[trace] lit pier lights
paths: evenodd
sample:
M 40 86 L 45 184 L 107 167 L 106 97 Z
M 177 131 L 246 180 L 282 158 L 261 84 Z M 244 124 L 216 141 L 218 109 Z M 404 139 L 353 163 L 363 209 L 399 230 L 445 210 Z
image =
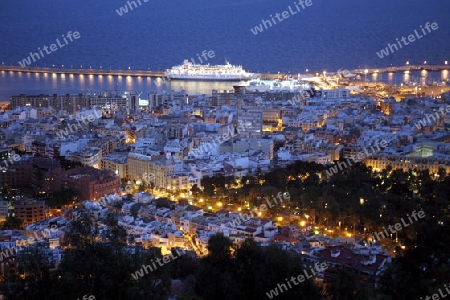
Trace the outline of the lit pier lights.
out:
M 409 61 L 406 61 L 406 65 L 409 65 Z

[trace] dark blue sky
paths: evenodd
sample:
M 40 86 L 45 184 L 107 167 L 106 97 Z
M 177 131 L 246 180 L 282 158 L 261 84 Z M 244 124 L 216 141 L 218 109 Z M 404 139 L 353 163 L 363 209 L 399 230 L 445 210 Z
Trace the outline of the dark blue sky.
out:
M 385 0 L 373 1 L 347 0 L 312 0 L 313 5 L 255 36 L 249 29 L 260 24 L 261 20 L 294 6 L 294 1 L 278 0 L 198 0 L 194 1 L 178 0 L 150 0 L 120 17 L 115 10 L 127 4 L 125 0 L 98 0 L 94 1 L 56 0 L 1 0 L 0 5 L 0 34 L 2 42 L 0 49 L 0 62 L 16 65 L 39 47 L 48 46 L 68 31 L 80 31 L 81 38 L 37 61 L 38 65 L 87 65 L 117 68 L 166 68 L 179 63 L 185 58 L 194 57 L 203 50 L 213 50 L 217 56 L 210 63 L 222 63 L 226 57 L 231 63 L 242 64 L 246 70 L 264 72 L 299 72 L 305 69 L 316 70 L 380 66 L 402 64 L 408 59 L 415 64 L 424 60 L 438 64 L 450 58 L 450 1 L 434 0 Z M 375 53 L 403 35 L 410 34 L 428 21 L 439 23 L 439 29 L 381 60 Z

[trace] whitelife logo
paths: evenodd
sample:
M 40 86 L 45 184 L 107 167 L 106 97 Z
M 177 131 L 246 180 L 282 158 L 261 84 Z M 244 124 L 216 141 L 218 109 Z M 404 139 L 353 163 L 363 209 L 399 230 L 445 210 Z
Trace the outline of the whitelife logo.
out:
M 298 105 L 296 104 L 301 104 L 301 102 L 306 100 L 313 95 L 314 95 L 314 91 L 313 88 L 308 89 L 310 90 L 305 90 L 300 93 L 292 98 L 293 99 L 288 100 L 288 103 L 293 106 Z
M 292 276 L 290 280 L 286 277 L 286 284 L 281 284 L 279 283 L 276 288 L 271 290 L 268 292 L 266 292 L 266 295 L 271 299 L 279 295 L 279 293 L 283 293 L 284 292 L 283 288 L 287 291 L 292 288 L 291 282 L 296 285 L 297 285 L 303 282 L 307 279 L 313 278 L 318 273 L 322 272 L 328 268 L 328 267 L 327 263 L 323 262 L 322 262 L 319 267 L 319 263 L 315 264 L 314 268 L 310 268 L 312 275 L 309 275 L 306 269 L 305 268 L 304 273 L 306 275 L 301 274 L 296 277 Z M 313 270 L 316 269 L 317 273 Z M 289 288 L 285 285 L 288 284 Z
M 7 170 L 9 166 L 14 164 L 14 163 L 19 161 L 21 160 L 21 156 L 17 154 L 15 154 L 7 160 L 2 161 L 0 164 L 0 171 L 2 171 Z M 5 166 L 2 166 L 3 165 Z
M 206 63 L 208 61 L 208 57 L 210 58 L 214 58 L 215 56 L 215 54 L 213 50 L 208 50 L 210 51 L 205 50 L 204 49 L 200 58 L 200 56 L 198 53 L 196 54 L 200 63 L 201 64 Z M 195 60 L 191 56 L 191 60 L 192 64 L 196 64 Z M 201 57 L 203 57 L 205 61 L 204 63 Z
M 279 204 L 277 201 L 278 198 L 282 204 L 283 200 L 283 199 L 289 201 L 290 199 L 290 195 L 288 192 L 282 193 L 283 192 L 278 192 L 277 197 L 276 199 L 274 195 L 272 195 L 272 200 L 273 200 L 275 204 L 271 205 L 270 201 L 266 196 L 265 198 L 267 205 L 262 203 L 259 207 L 259 209 L 262 213 L 263 212 L 270 208 L 274 207 Z M 227 223 L 227 226 L 234 228 L 254 217 L 253 211 L 252 213 L 251 211 L 245 214 L 240 214 L 239 217 L 238 217 Z M 254 208 L 256 215 L 258 215 L 257 211 L 258 209 Z
M 300 5 L 301 6 L 303 10 L 307 7 L 311 6 L 312 4 L 312 0 L 308 0 L 304 1 L 303 0 L 299 0 L 297 5 L 297 2 L 294 2 L 295 7 L 296 11 L 291 8 L 291 6 L 288 6 L 289 11 L 284 11 L 280 14 L 280 13 L 276 13 L 275 16 L 279 22 L 282 22 L 283 20 L 288 18 L 300 12 L 301 10 L 299 6 Z M 269 25 L 269 27 L 272 27 L 272 22 L 275 26 L 277 24 L 276 21 L 272 15 L 270 15 L 271 21 L 262 19 L 260 25 L 256 26 L 255 27 L 250 29 L 253 34 L 256 35 L 263 32 L 265 27 L 265 29 L 268 29 L 267 25 Z M 280 15 L 281 15 L 282 18 L 280 18 Z M 264 24 L 264 28 L 263 27 Z
M 339 161 L 336 166 L 330 167 L 329 169 L 325 170 L 326 174 L 330 177 L 334 174 L 338 174 L 340 168 L 341 171 L 345 168 L 352 166 L 352 164 L 349 160 L 353 160 L 353 163 L 356 163 L 382 150 L 381 148 L 385 148 L 388 144 L 388 142 L 384 140 L 379 141 L 377 140 L 374 146 L 378 149 L 374 149 L 373 145 L 370 147 L 372 152 L 371 154 L 365 146 L 363 149 L 364 151 L 359 152 L 346 160 L 347 161 Z
M 407 215 L 409 222 L 407 224 L 403 218 L 401 218 L 401 223 L 397 223 L 393 226 L 389 225 L 387 229 L 385 227 L 384 231 L 373 234 L 373 240 L 378 241 L 382 238 L 386 238 L 389 236 L 388 229 L 389 229 L 390 234 L 393 234 L 401 230 L 405 227 L 406 227 L 410 226 L 413 222 L 412 218 L 416 221 L 425 217 L 425 212 L 421 210 L 422 211 L 416 212 L 418 211 L 413 211 L 410 216 L 408 213 Z
M 424 35 L 423 36 L 418 33 L 417 30 L 414 30 L 415 36 L 414 34 L 410 34 L 406 39 L 406 37 L 402 36 L 401 40 L 405 46 L 410 44 L 405 40 L 407 39 L 411 43 L 415 41 L 417 36 L 417 39 L 421 39 L 422 37 L 427 35 L 427 34 L 421 24 L 420 27 Z M 395 47 L 395 51 L 398 51 L 398 48 L 396 44 L 392 44 L 388 43 L 387 47 L 376 53 L 380 58 L 384 58 L 384 57 L 389 55 L 389 48 L 391 51 L 391 53 L 393 53 Z M 425 25 L 426 30 L 427 28 L 428 33 L 431 33 L 430 26 L 432 30 L 436 30 L 439 28 L 437 23 L 435 22 L 432 23 L 428 22 Z M 397 43 L 400 48 L 402 48 L 402 45 L 398 39 L 397 37 L 396 39 Z
M 89 295 L 84 295 L 82 299 L 83 300 L 95 300 L 96 298 L 96 297 L 92 295 L 88 296 Z M 78 297 L 77 300 L 80 300 Z
M 128 13 L 128 7 L 130 8 L 130 12 L 131 11 L 135 8 L 139 7 L 138 6 L 135 1 L 127 1 L 127 4 L 122 7 L 121 7 L 118 9 L 116 9 L 117 14 L 120 16 L 122 16 L 124 14 Z M 138 0 L 137 1 L 141 7 L 141 5 L 142 5 L 141 0 Z M 150 0 L 142 0 L 142 1 L 146 3 Z M 134 8 L 132 6 L 133 3 L 134 7 Z
M 427 125 L 432 123 L 430 119 L 432 119 L 433 122 L 437 122 L 440 118 L 441 117 L 445 116 L 448 113 L 450 113 L 450 105 L 449 105 L 444 106 L 446 107 L 442 106 L 438 109 L 441 114 L 441 116 L 440 117 L 438 112 L 433 113 L 436 115 L 430 114 L 425 114 L 425 118 L 424 118 L 413 125 L 419 130 Z M 444 112 L 445 109 L 445 114 Z
M 250 128 L 253 126 L 250 122 L 238 121 L 238 123 L 237 130 L 230 134 L 225 134 L 217 136 L 216 136 L 210 141 L 205 143 L 201 143 L 197 148 L 192 149 L 190 153 L 194 156 L 197 157 L 212 150 L 216 148 L 221 144 L 225 142 L 238 135 L 240 132 Z
M 40 233 L 34 232 L 33 233 L 34 237 L 36 238 L 30 237 L 32 243 L 34 244 L 35 241 L 38 240 L 45 238 L 47 239 L 52 237 L 52 231 L 58 230 L 57 226 L 56 225 L 52 225 L 50 229 L 43 229 L 38 232 Z M 11 246 L 6 249 L 0 252 L 0 262 L 2 262 L 4 258 L 7 259 L 10 255 L 14 255 L 14 252 L 18 254 L 18 248 L 15 246 Z M 9 250 L 9 255 L 8 253 Z
M 146 275 L 147 273 L 148 275 L 148 270 L 149 268 L 150 272 L 154 271 L 158 268 L 152 258 L 152 261 L 151 259 L 152 265 L 142 265 L 141 269 L 132 274 L 133 279 L 137 280 L 142 277 L 144 276 L 144 270 Z M 162 263 L 160 258 L 156 258 L 157 261 L 159 266 L 161 267 L 186 253 L 183 249 L 176 249 L 175 251 L 177 252 L 178 256 L 173 256 L 172 252 L 171 254 L 170 252 L 170 257 L 165 255 L 162 259 Z
M 66 129 L 62 129 L 57 132 L 56 131 L 56 135 L 60 138 L 63 138 L 74 132 L 74 128 L 77 129 L 81 129 L 83 125 L 82 126 L 81 122 L 85 125 L 86 125 L 102 117 L 102 112 L 103 111 L 94 109 L 94 113 L 87 116 L 87 118 L 83 117 L 82 115 L 81 120 L 80 122 L 79 120 L 77 124 L 68 124 Z
M 31 52 L 29 56 L 21 61 L 18 62 L 21 67 L 25 67 L 30 65 L 32 59 L 34 63 L 35 62 L 40 59 L 44 57 L 43 49 L 47 53 L 45 54 L 50 54 L 65 46 L 69 44 L 69 43 L 66 38 L 67 37 L 72 43 L 75 38 L 75 40 L 80 38 L 81 37 L 79 32 L 77 31 L 71 32 L 73 31 L 69 31 L 66 36 L 62 35 L 65 44 L 61 44 L 59 38 L 56 39 L 57 45 L 58 43 L 59 49 L 56 44 L 51 44 L 50 47 L 45 46 L 44 46 L 42 50 L 39 46 L 38 49 L 39 53 L 35 53 Z M 50 53 L 48 50 L 50 48 Z
M 448 284 L 444 284 L 445 290 L 446 290 L 448 294 L 443 293 L 441 288 L 439 289 L 438 290 L 439 294 L 436 293 L 431 296 L 429 296 L 429 295 L 424 298 L 422 297 L 420 297 L 420 299 L 431 300 L 439 300 L 446 297 L 450 295 L 450 291 L 448 286 L 446 285 Z

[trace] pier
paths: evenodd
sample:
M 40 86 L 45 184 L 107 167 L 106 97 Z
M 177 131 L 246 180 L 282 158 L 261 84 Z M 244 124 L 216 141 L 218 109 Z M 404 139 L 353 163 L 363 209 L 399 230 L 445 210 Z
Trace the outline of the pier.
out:
M 349 71 L 349 72 L 360 75 L 378 73 L 393 73 L 411 71 L 423 70 L 428 71 L 436 71 L 449 70 L 450 66 L 448 65 L 425 65 L 427 64 L 419 65 L 409 65 L 408 63 L 408 65 L 383 68 L 374 68 L 358 69 Z
M 63 68 L 27 67 L 4 65 L 0 65 L 0 71 L 32 73 L 46 73 L 84 75 L 99 75 L 124 76 L 139 77 L 139 76 L 146 77 L 165 77 L 164 71 L 140 70 L 133 70 L 129 69 L 125 70 L 99 69 L 93 69 L 91 68 L 87 69 Z M 428 65 L 424 64 L 422 65 L 414 65 L 394 66 L 383 68 L 371 68 L 348 70 L 349 72 L 360 75 L 379 73 L 392 73 L 421 70 L 434 71 L 450 70 L 450 65 Z M 263 79 L 279 79 L 287 75 L 290 76 L 295 76 L 296 73 L 290 74 L 277 73 L 275 74 L 265 73 L 267 74 L 262 73 L 260 77 Z M 305 75 L 311 76 L 315 76 L 316 73 L 309 72 Z
M 132 69 L 124 70 L 98 69 L 91 69 L 57 68 L 31 67 L 12 66 L 4 65 L 0 65 L 0 71 L 18 72 L 31 73 L 67 74 L 82 75 L 97 75 L 126 76 L 137 77 L 141 76 L 148 77 L 161 77 L 165 76 L 164 71 L 138 70 L 130 70 Z

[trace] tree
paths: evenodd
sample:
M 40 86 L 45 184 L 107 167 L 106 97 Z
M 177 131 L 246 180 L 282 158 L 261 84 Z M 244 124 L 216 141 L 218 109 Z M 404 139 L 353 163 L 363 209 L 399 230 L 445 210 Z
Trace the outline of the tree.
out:
M 198 196 L 199 194 L 200 192 L 201 194 L 201 189 L 199 188 L 197 184 L 194 184 L 191 189 L 191 191 L 194 196 Z
M 410 299 L 433 294 L 450 281 L 450 267 L 449 265 L 450 257 L 450 220 L 448 217 L 442 216 L 437 219 L 428 213 L 419 223 L 413 224 L 415 234 L 405 240 L 406 251 L 401 251 L 392 264 L 382 277 L 381 282 L 383 290 L 388 294 L 393 295 L 402 295 L 397 299 Z
M 121 226 L 118 225 L 118 216 L 116 212 L 112 211 L 109 211 L 104 221 L 105 225 L 106 225 L 110 228 L 106 232 L 106 238 L 112 245 L 117 246 L 121 246 L 119 247 L 126 245 L 127 234 L 125 229 Z
M 197 294 L 206 299 L 263 299 L 267 297 L 267 292 L 281 284 L 286 283 L 286 278 L 297 277 L 305 272 L 300 256 L 282 250 L 275 246 L 261 247 L 251 239 L 247 239 L 243 244 L 238 247 L 233 245 L 231 241 L 221 234 L 213 235 L 208 244 L 209 254 L 201 260 L 199 271 L 197 275 Z M 278 299 L 321 299 L 318 290 L 309 279 L 298 285 L 291 288 L 284 294 L 280 295 Z
M 142 205 L 142 203 L 137 203 L 133 204 L 130 208 L 130 212 L 132 216 L 136 218 L 138 216 L 138 212 L 140 208 Z
M 337 300 L 352 300 L 361 299 L 359 294 L 361 293 L 360 280 L 359 282 L 358 276 L 356 272 L 352 270 L 344 270 L 340 269 L 337 273 L 333 282 L 329 287 L 327 291 L 327 294 Z
M 198 259 L 188 255 L 183 255 L 178 257 L 177 253 L 172 249 L 172 254 L 177 258 L 170 263 L 171 265 L 171 278 L 178 278 L 183 279 L 193 275 L 193 271 L 197 270 L 199 266 L 200 261 Z
M 58 192 L 53 193 L 52 197 L 51 198 L 46 200 L 46 204 L 50 207 L 60 207 L 65 205 L 69 205 L 78 202 L 78 192 L 72 187 L 65 187 L 64 189 Z
M 95 243 L 84 248 L 72 249 L 67 250 L 59 269 L 55 277 L 55 286 L 51 291 L 48 299 L 75 299 L 81 295 L 93 295 L 98 299 L 104 300 L 111 299 L 156 299 L 160 300 L 167 299 L 169 294 L 170 280 L 168 267 L 164 266 L 146 274 L 142 273 L 144 276 L 134 279 L 131 275 L 142 268 L 142 265 L 151 265 L 151 259 L 155 259 L 156 256 L 161 257 L 159 249 L 152 249 L 143 253 L 139 252 L 132 256 L 120 248 L 118 248 L 109 243 Z
M 77 248 L 77 247 L 81 247 L 81 248 L 93 243 L 94 241 L 93 223 L 90 215 L 88 211 L 83 209 L 78 210 L 79 215 L 76 220 L 72 221 L 68 224 L 66 229 L 64 238 L 63 245 L 69 246 Z
M 197 281 L 196 292 L 204 298 L 207 299 L 237 299 L 236 288 L 239 284 L 229 271 L 232 269 L 232 256 L 231 256 L 233 245 L 231 241 L 222 234 L 216 234 L 209 239 L 208 248 L 209 254 L 201 260 L 200 268 L 197 274 Z M 203 288 L 207 285 L 207 289 Z M 225 294 L 224 291 L 228 291 Z
M 82 163 L 78 161 L 74 161 L 68 160 L 63 156 L 58 156 L 54 158 L 60 160 L 61 166 L 64 170 L 66 170 L 78 167 L 82 167 L 83 165 Z
M 9 282 L 14 284 L 7 285 L 5 290 L 7 290 L 8 299 L 46 299 L 49 291 L 53 288 L 53 284 L 50 271 L 51 266 L 50 263 L 50 256 L 36 245 L 32 245 L 25 248 L 17 254 L 18 274 L 16 274 L 21 276 L 7 278 Z
M 8 216 L 3 224 L 2 229 L 19 229 L 22 227 L 23 221 L 22 219 L 16 217 L 10 216 Z

